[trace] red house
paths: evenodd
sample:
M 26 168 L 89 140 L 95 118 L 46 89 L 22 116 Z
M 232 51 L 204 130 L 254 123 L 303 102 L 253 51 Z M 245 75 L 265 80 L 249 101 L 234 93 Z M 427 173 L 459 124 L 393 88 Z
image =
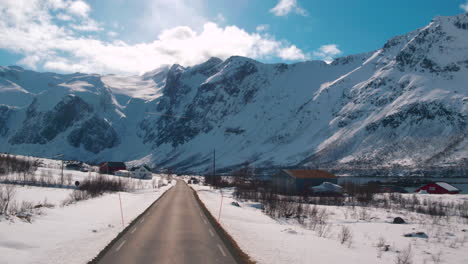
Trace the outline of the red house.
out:
M 414 192 L 416 192 L 425 191 L 430 194 L 456 194 L 460 193 L 460 190 L 453 186 L 447 183 L 443 182 L 433 182 L 421 187 Z
M 100 170 L 99 168 L 100 173 L 107 174 L 114 174 L 115 171 L 122 170 L 126 170 L 126 165 L 122 162 L 104 162 L 100 164 Z

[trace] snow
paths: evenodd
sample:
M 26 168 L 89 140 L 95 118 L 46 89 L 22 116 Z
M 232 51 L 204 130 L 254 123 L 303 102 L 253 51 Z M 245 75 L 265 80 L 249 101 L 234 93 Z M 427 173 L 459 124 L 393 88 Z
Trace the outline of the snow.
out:
M 34 209 L 31 223 L 14 216 L 0 216 L 0 264 L 13 263 L 86 263 L 93 258 L 134 219 L 139 215 L 172 186 L 175 182 L 157 189 L 153 189 L 152 180 L 143 181 L 134 179 L 125 179 L 136 183 L 136 189 L 130 192 L 108 193 L 92 199 L 81 201 L 65 206 L 61 205 L 73 190 L 69 189 L 24 186 L 16 185 L 14 200 L 19 205 L 23 202 L 30 202 L 35 205 L 45 201 L 55 207 Z M 40 168 L 37 174 L 42 175 L 42 171 L 51 172 L 53 178 L 60 179 L 60 170 L 52 168 Z M 86 173 L 75 171 L 64 171 L 73 175 L 73 180 L 80 180 L 90 176 Z M 119 200 L 121 198 L 124 218 L 124 225 L 122 227 Z M 155 175 L 153 180 L 163 182 L 161 176 Z M 58 166 L 57 162 L 49 161 L 47 165 L 52 166 Z M 4 185 L 0 183 L 0 188 Z
M 385 168 L 392 165 L 403 165 L 411 169 L 422 164 L 462 166 L 467 153 L 468 142 L 465 135 L 468 106 L 466 102 L 467 94 L 468 37 L 465 31 L 456 27 L 454 21 L 467 22 L 465 14 L 451 17 L 438 17 L 425 27 L 391 39 L 384 47 L 375 51 L 339 58 L 329 65 L 318 60 L 292 64 L 264 64 L 251 59 L 235 56 L 223 61 L 214 58 L 200 65 L 185 68 L 179 65 L 165 66 L 139 76 L 128 76 L 85 74 L 64 75 L 29 71 L 16 67 L 2 67 L 0 79 L 0 103 L 12 107 L 11 116 L 2 118 L 9 130 L 0 136 L 0 151 L 48 157 L 65 153 L 65 158 L 97 162 L 107 160 L 130 161 L 134 164 L 155 164 L 187 171 L 205 172 L 209 170 L 212 150 L 221 146 L 216 164 L 221 168 L 231 168 L 248 161 L 255 167 L 326 166 L 337 167 L 360 166 Z M 30 107 L 47 116 L 68 95 L 80 96 L 94 110 L 43 144 L 11 144 L 11 138 L 24 127 L 23 123 Z M 95 153 L 70 145 L 68 137 L 73 129 L 93 116 L 98 116 L 108 121 L 118 136 L 120 143 Z M 428 61 L 434 62 L 434 69 L 426 65 Z M 37 124 L 39 129 L 51 124 Z M 230 134 L 231 129 L 242 132 Z
M 258 203 L 237 201 L 242 207 L 232 206 L 231 202 L 236 201 L 232 196 L 232 189 L 223 189 L 223 199 L 220 224 L 236 241 L 242 249 L 258 263 L 334 263 L 389 264 L 396 263 L 397 251 L 404 251 L 411 245 L 413 263 L 433 263 L 433 259 L 440 255 L 443 263 L 468 263 L 468 235 L 465 231 L 468 227 L 467 221 L 456 217 L 450 218 L 437 224 L 428 216 L 414 213 L 357 207 L 355 212 L 359 215 L 363 210 L 367 215 L 363 220 L 358 216 L 353 216 L 353 208 L 330 206 L 318 206 L 326 209 L 329 213 L 329 231 L 321 238 L 317 232 L 307 229 L 300 225 L 293 219 L 273 219 L 263 213 Z M 221 196 L 220 191 L 211 189 L 205 186 L 191 185 L 197 192 L 200 198 L 212 215 L 217 216 L 220 210 Z M 352 243 L 341 244 L 339 240 L 339 234 L 343 226 L 348 227 L 352 234 Z M 444 199 L 448 202 L 462 202 L 468 199 L 466 195 L 440 196 L 436 195 L 429 198 L 439 200 Z M 410 238 L 403 235 L 422 232 L 428 235 L 427 239 L 416 237 Z M 391 224 L 393 218 L 399 216 L 406 220 L 407 224 Z M 389 251 L 380 250 L 377 246 L 380 240 L 389 247 Z
M 17 185 L 15 192 L 15 200 L 17 203 L 26 202 L 31 202 L 35 204 L 41 203 L 45 201 L 56 206 L 59 206 L 61 202 L 68 198 L 73 191 L 72 189 L 56 188 L 46 188 L 31 186 L 25 186 Z
M 312 187 L 310 188 L 315 192 L 334 192 L 341 193 L 343 190 L 344 189 L 340 186 L 339 185 L 328 182 L 325 182 L 320 185 Z
M 437 182 L 436 184 L 445 189 L 448 191 L 458 191 L 460 190 L 455 187 L 447 183 L 443 182 Z
M 142 76 L 123 76 L 111 75 L 107 75 L 102 77 L 102 81 L 112 90 L 114 94 L 120 95 L 124 95 L 130 98 L 137 98 L 147 100 L 151 100 L 155 99 L 160 96 L 160 88 L 162 88 L 151 79 L 149 80 L 144 79 Z

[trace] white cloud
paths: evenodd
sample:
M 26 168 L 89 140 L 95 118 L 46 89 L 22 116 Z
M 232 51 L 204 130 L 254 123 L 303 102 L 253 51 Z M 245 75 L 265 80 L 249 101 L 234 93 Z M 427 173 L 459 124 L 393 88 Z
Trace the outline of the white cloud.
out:
M 298 5 L 297 0 L 279 0 L 279 1 L 276 6 L 271 9 L 270 8 L 270 12 L 277 16 L 285 16 L 292 12 L 303 16 L 307 16 L 308 14 L 306 10 L 302 8 Z
M 139 34 L 143 34 L 151 36 L 155 36 L 164 29 L 173 28 L 179 26 L 188 26 L 199 31 L 208 20 L 205 17 L 205 9 L 204 0 L 144 0 L 146 4 L 146 8 L 143 10 L 142 15 L 137 24 L 135 30 Z
M 56 71 L 69 72 L 119 73 L 130 74 L 141 73 L 152 70 L 162 65 L 177 63 L 188 66 L 200 63 L 213 56 L 225 59 L 234 55 L 246 56 L 258 59 L 276 57 L 288 60 L 302 60 L 308 57 L 301 50 L 287 42 L 278 40 L 268 34 L 250 33 L 236 26 L 230 26 L 222 27 L 215 23 L 211 22 L 204 23 L 201 29 L 185 26 L 171 27 L 163 31 L 152 41 L 134 44 L 129 44 L 120 40 L 110 41 L 99 40 L 93 35 L 84 35 L 78 30 L 85 30 L 79 27 L 88 25 L 92 18 L 75 17 L 72 23 L 66 23 L 60 26 L 55 23 L 55 12 L 51 12 L 51 5 L 43 5 L 47 0 L 2 0 L 10 2 L 6 8 L 0 7 L 0 49 L 5 49 L 25 56 L 19 63 L 30 67 Z M 94 29 L 100 28 L 100 24 L 96 23 Z M 66 12 L 66 6 L 58 11 Z M 14 4 L 22 1 L 23 5 Z M 115 33 L 107 32 L 111 36 Z
M 63 9 L 67 7 L 70 4 L 63 0 L 48 0 L 47 3 L 51 8 L 55 10 L 58 9 Z
M 281 49 L 279 52 L 278 56 L 283 59 L 288 60 L 302 60 L 307 59 L 305 58 L 309 56 L 304 55 L 304 53 L 294 45 L 289 46 L 291 47 Z
M 55 58 L 54 60 L 50 60 L 48 61 L 44 64 L 44 68 L 51 70 L 57 71 L 68 72 L 85 72 L 89 69 L 86 65 L 80 64 L 75 64 L 72 62 L 62 58 Z
M 19 61 L 19 64 L 28 66 L 29 67 L 33 69 L 34 69 L 38 68 L 36 66 L 39 61 L 40 61 L 40 57 L 36 55 L 30 55 L 25 57 Z
M 72 28 L 79 31 L 89 31 L 87 32 L 100 31 L 104 29 L 95 21 L 91 19 L 87 19 L 78 24 L 72 24 L 71 27 Z
M 56 18 L 63 21 L 70 21 L 74 19 L 70 16 L 70 15 L 62 13 L 60 13 L 56 15 Z
M 88 17 L 88 15 L 91 10 L 90 6 L 85 2 L 80 0 L 78 0 L 70 3 L 68 7 L 68 11 L 72 14 L 83 17 Z
M 468 12 L 468 0 L 467 0 L 465 4 L 461 4 L 460 7 L 462 9 L 466 12 Z
M 338 50 L 338 45 L 334 44 L 328 44 L 330 45 L 325 45 L 321 46 L 318 50 L 313 52 L 313 55 L 318 58 L 325 61 L 325 62 L 329 63 L 333 61 L 334 57 L 341 54 L 342 52 L 339 48 Z
M 269 29 L 269 25 L 267 24 L 261 24 L 260 26 L 259 24 L 256 28 L 256 31 L 259 32 L 263 32 L 268 30 Z

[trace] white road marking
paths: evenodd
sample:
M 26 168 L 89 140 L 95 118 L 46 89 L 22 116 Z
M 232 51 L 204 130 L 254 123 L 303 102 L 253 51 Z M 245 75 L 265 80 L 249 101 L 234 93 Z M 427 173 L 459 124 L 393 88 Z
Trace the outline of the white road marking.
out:
M 135 227 L 131 232 L 132 235 L 136 230 L 138 228 Z
M 140 220 L 140 224 L 144 222 L 145 218 L 144 217 Z
M 204 218 L 203 220 L 205 224 L 208 224 L 206 220 Z
M 224 251 L 220 244 L 217 244 L 218 247 L 224 257 L 226 257 L 227 256 Z
M 202 213 L 200 211 L 200 216 L 203 217 Z
M 208 229 L 211 236 L 214 237 L 214 234 L 211 229 Z
M 115 251 L 118 252 L 121 248 L 126 242 L 126 240 L 124 240 L 117 248 Z

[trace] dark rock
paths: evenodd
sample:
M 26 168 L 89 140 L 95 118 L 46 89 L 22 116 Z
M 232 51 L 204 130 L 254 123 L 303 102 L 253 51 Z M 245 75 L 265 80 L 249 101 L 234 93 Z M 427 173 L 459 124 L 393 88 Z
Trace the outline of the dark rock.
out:
M 8 106 L 4 105 L 0 105 L 0 136 L 4 136 L 8 133 L 9 129 L 7 126 L 7 122 L 11 114 L 12 110 Z
M 230 204 L 237 207 L 241 207 L 239 203 L 234 201 Z
M 414 103 L 407 106 L 405 108 L 398 112 L 387 116 L 378 121 L 371 123 L 365 127 L 367 131 L 372 132 L 376 130 L 380 127 L 387 127 L 395 129 L 408 120 L 411 125 L 418 125 L 426 120 L 430 121 L 434 120 L 441 121 L 445 123 L 461 130 L 465 129 L 467 122 L 467 118 L 455 110 L 450 108 L 451 107 L 440 102 L 434 101 L 433 102 L 423 103 Z
M 46 112 L 37 112 L 37 101 L 33 101 L 26 111 L 27 116 L 22 128 L 10 139 L 10 144 L 45 144 L 55 138 L 59 134 L 65 131 L 75 123 L 83 119 L 88 114 L 94 110 L 91 105 L 87 104 L 84 100 L 77 96 L 68 95 L 51 110 Z
M 399 217 L 396 217 L 395 219 L 394 217 L 393 224 L 404 224 L 406 223 L 403 218 Z
M 245 132 L 245 130 L 239 127 L 233 128 L 229 127 L 225 129 L 225 132 L 226 136 L 228 134 L 232 134 L 239 135 Z
M 81 127 L 72 131 L 69 135 L 67 139 L 70 144 L 75 147 L 79 147 L 81 144 L 88 151 L 95 153 L 98 153 L 103 150 L 107 148 L 111 148 L 116 146 L 121 142 L 116 132 L 112 126 L 107 122 L 103 119 L 95 116 L 83 123 Z
M 414 232 L 416 233 L 412 233 L 404 234 L 404 237 L 408 237 L 421 238 L 428 238 L 428 235 L 426 233 L 422 232 Z

